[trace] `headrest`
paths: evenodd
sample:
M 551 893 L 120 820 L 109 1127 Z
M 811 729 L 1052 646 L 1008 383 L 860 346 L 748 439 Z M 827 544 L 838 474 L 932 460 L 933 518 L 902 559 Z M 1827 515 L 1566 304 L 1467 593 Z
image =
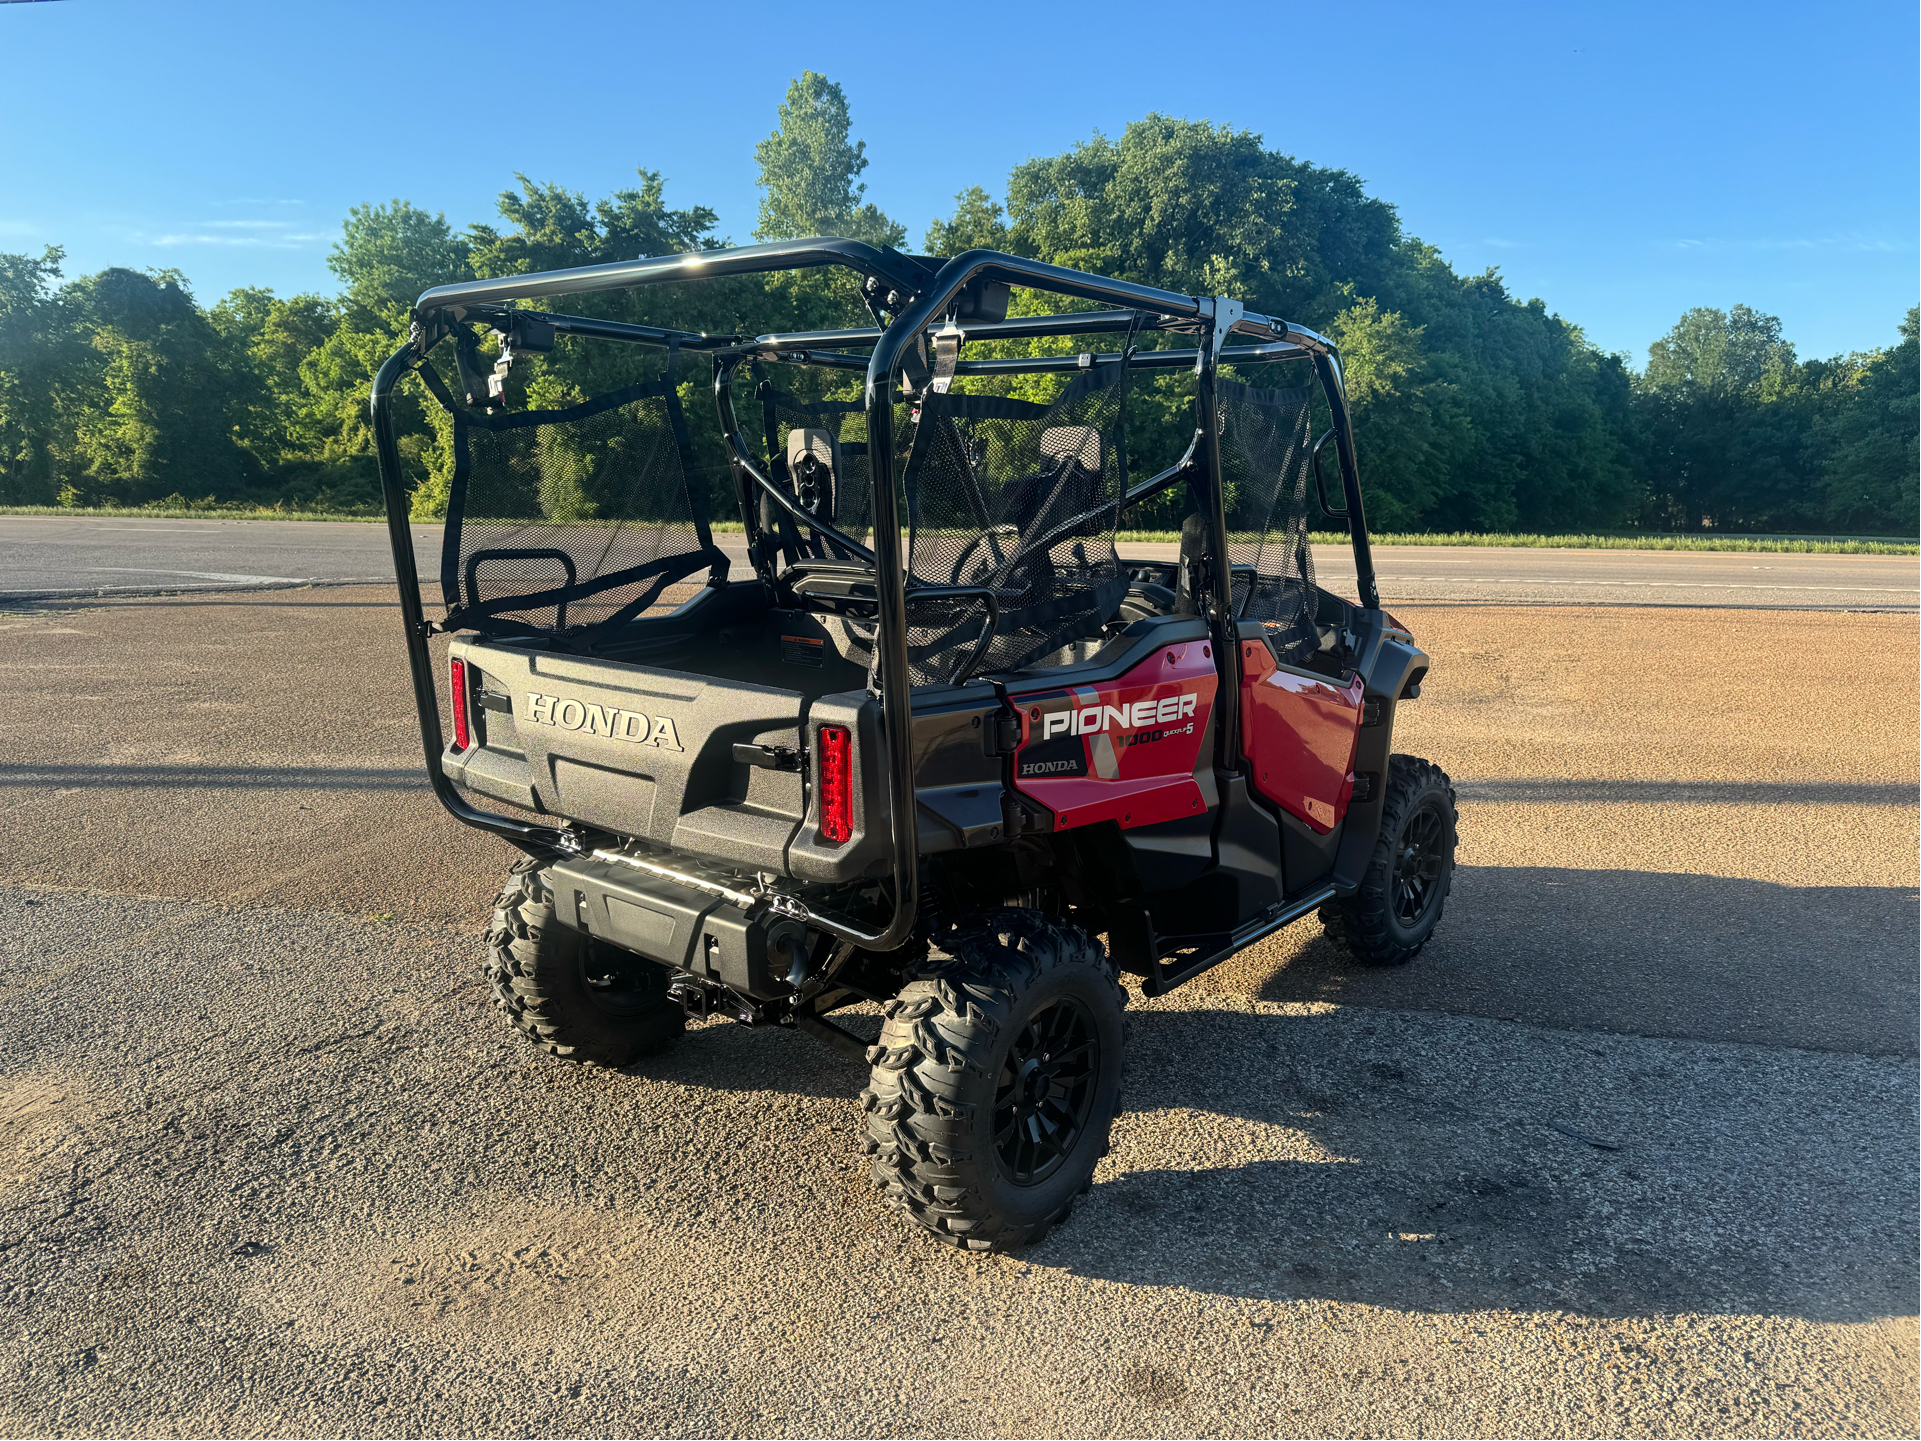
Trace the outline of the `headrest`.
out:
M 1073 457 L 1083 469 L 1098 474 L 1102 467 L 1102 445 L 1099 429 L 1087 426 L 1050 427 L 1042 432 L 1040 447 L 1044 458 L 1054 460 L 1064 457 Z
M 794 428 L 789 433 L 786 446 L 786 457 L 790 475 L 798 476 L 801 459 L 810 456 L 838 476 L 840 457 L 839 443 L 833 432 L 823 428 Z

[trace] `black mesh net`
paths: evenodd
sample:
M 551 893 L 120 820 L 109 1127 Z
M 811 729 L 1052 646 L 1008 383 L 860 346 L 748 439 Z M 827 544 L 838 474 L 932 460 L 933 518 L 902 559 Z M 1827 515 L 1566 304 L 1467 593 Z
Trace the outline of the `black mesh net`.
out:
M 490 415 L 452 405 L 456 465 L 443 542 L 441 581 L 453 625 L 501 633 L 569 629 L 632 617 L 659 602 L 670 586 L 714 565 L 726 566 L 708 534 L 706 484 L 694 467 L 686 430 L 669 381 L 633 386 L 566 409 Z
M 1114 533 L 1127 482 L 1120 436 L 1122 366 L 1109 363 L 1080 376 L 1051 405 L 995 396 L 930 394 L 922 400 L 903 477 L 910 532 L 908 568 L 912 583 L 988 587 L 998 600 L 999 618 L 993 641 L 974 673 L 1018 670 L 1075 640 L 1097 634 L 1115 611 L 1127 587 L 1114 547 Z M 917 682 L 949 681 L 973 652 L 987 621 L 984 603 L 924 599 L 911 604 L 909 644 Z
M 1225 380 L 1217 382 L 1217 406 L 1229 541 L 1229 560 L 1234 569 L 1234 607 L 1238 618 L 1261 622 L 1279 658 L 1296 661 L 1317 649 L 1315 581 L 1309 536 L 1310 492 L 1308 438 L 1311 395 L 1303 388 L 1264 390 Z

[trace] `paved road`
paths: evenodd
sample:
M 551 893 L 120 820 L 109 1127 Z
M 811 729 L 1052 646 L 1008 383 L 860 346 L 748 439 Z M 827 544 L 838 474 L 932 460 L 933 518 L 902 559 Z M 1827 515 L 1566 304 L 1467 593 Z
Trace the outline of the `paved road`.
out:
M 877 1205 L 855 1151 L 862 1067 L 804 1037 L 710 1022 L 669 1055 L 617 1073 L 582 1070 L 526 1052 L 487 1005 L 474 940 L 507 853 L 443 816 L 424 787 L 390 591 L 342 588 L 114 601 L 0 618 L 0 831 L 8 838 L 0 941 L 0 1434 L 1275 1434 L 1860 1435 L 1916 1433 L 1916 750 L 1921 678 L 1911 616 L 1623 607 L 1408 606 L 1437 664 L 1397 743 L 1445 764 L 1463 796 L 1462 870 L 1436 941 L 1404 971 L 1355 969 L 1305 921 L 1165 999 L 1134 998 L 1127 1109 L 1085 1208 L 1043 1245 L 1017 1258 L 970 1258 L 933 1245 Z
M 1921 562 L 1912 557 L 1883 557 L 1407 547 L 1379 549 L 1375 558 L 1381 593 L 1389 606 L 1428 603 L 1556 603 L 1828 609 L 1914 610 L 1921 604 Z M 352 523 L 0 517 L 0 599 L 238 589 L 391 579 L 392 569 L 385 526 Z M 1319 547 L 1315 559 L 1322 583 L 1353 594 L 1352 555 L 1342 547 Z M 439 528 L 415 527 L 420 573 L 432 577 L 438 568 Z M 1174 546 L 1129 545 L 1123 553 L 1144 558 L 1174 559 Z M 744 549 L 738 536 L 720 536 L 719 543 L 744 565 Z

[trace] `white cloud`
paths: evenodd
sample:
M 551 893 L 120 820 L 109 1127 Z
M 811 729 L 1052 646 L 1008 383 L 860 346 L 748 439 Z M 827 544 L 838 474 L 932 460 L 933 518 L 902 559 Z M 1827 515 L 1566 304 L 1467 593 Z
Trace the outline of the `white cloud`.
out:
M 1668 248 L 1683 250 L 1731 251 L 1827 251 L 1898 253 L 1914 249 L 1913 244 L 1900 244 L 1883 237 L 1850 232 L 1842 234 L 1812 237 L 1765 237 L 1736 240 L 1685 238 L 1665 242 Z
M 136 242 L 161 247 L 171 247 L 195 245 L 296 249 L 328 238 L 325 234 L 309 233 L 276 233 L 269 235 L 245 234 L 211 234 L 192 231 L 180 231 L 159 234 L 135 233 L 133 238 Z

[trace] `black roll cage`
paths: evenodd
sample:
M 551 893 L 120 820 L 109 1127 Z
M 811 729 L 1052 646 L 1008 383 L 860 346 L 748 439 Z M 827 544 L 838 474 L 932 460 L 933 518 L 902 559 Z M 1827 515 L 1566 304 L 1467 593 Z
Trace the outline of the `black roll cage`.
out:
M 713 354 L 716 396 L 757 575 L 771 581 L 751 500 L 764 495 L 802 524 L 870 563 L 875 573 L 876 637 L 895 889 L 893 915 L 881 930 L 808 909 L 792 896 L 769 896 L 769 904 L 852 945 L 885 952 L 908 939 L 918 912 L 918 862 L 907 625 L 908 581 L 901 550 L 893 436 L 897 383 L 910 342 L 919 346 L 972 284 L 1001 283 L 1092 301 L 1109 309 L 963 324 L 966 341 L 1158 330 L 1195 336 L 1192 349 L 1140 350 L 1092 358 L 1141 368 L 1194 367 L 1199 415 L 1213 417 L 1219 365 L 1310 358 L 1329 410 L 1362 609 L 1380 609 L 1338 349 L 1327 337 L 1281 319 L 1248 311 L 1233 297 L 1184 295 L 993 251 L 972 249 L 944 262 L 837 237 L 820 237 L 438 286 L 423 292 L 414 308 L 408 341 L 382 364 L 371 387 L 371 417 L 427 770 L 435 795 L 454 818 L 535 854 L 576 853 L 581 841 L 572 832 L 484 811 L 463 798 L 439 766 L 444 744 L 429 638 L 445 627 L 423 614 L 409 503 L 393 428 L 393 388 L 463 322 L 541 322 L 564 334 Z M 735 367 L 749 359 L 864 371 L 872 549 L 805 512 L 759 465 L 740 436 L 728 382 Z M 517 302 L 550 296 L 774 271 L 833 267 L 861 276 L 863 299 L 884 326 L 742 337 L 709 335 L 522 309 Z M 1128 489 L 1121 509 L 1185 481 L 1203 504 L 1211 588 L 1204 605 L 1224 697 L 1238 697 L 1241 679 L 1218 426 L 1204 423 L 1179 462 Z M 1083 368 L 1082 356 L 958 361 L 956 375 L 1030 374 Z M 1217 707 L 1216 766 L 1238 770 L 1240 706 L 1230 698 Z M 1318 490 L 1320 450 L 1325 434 L 1313 446 Z

